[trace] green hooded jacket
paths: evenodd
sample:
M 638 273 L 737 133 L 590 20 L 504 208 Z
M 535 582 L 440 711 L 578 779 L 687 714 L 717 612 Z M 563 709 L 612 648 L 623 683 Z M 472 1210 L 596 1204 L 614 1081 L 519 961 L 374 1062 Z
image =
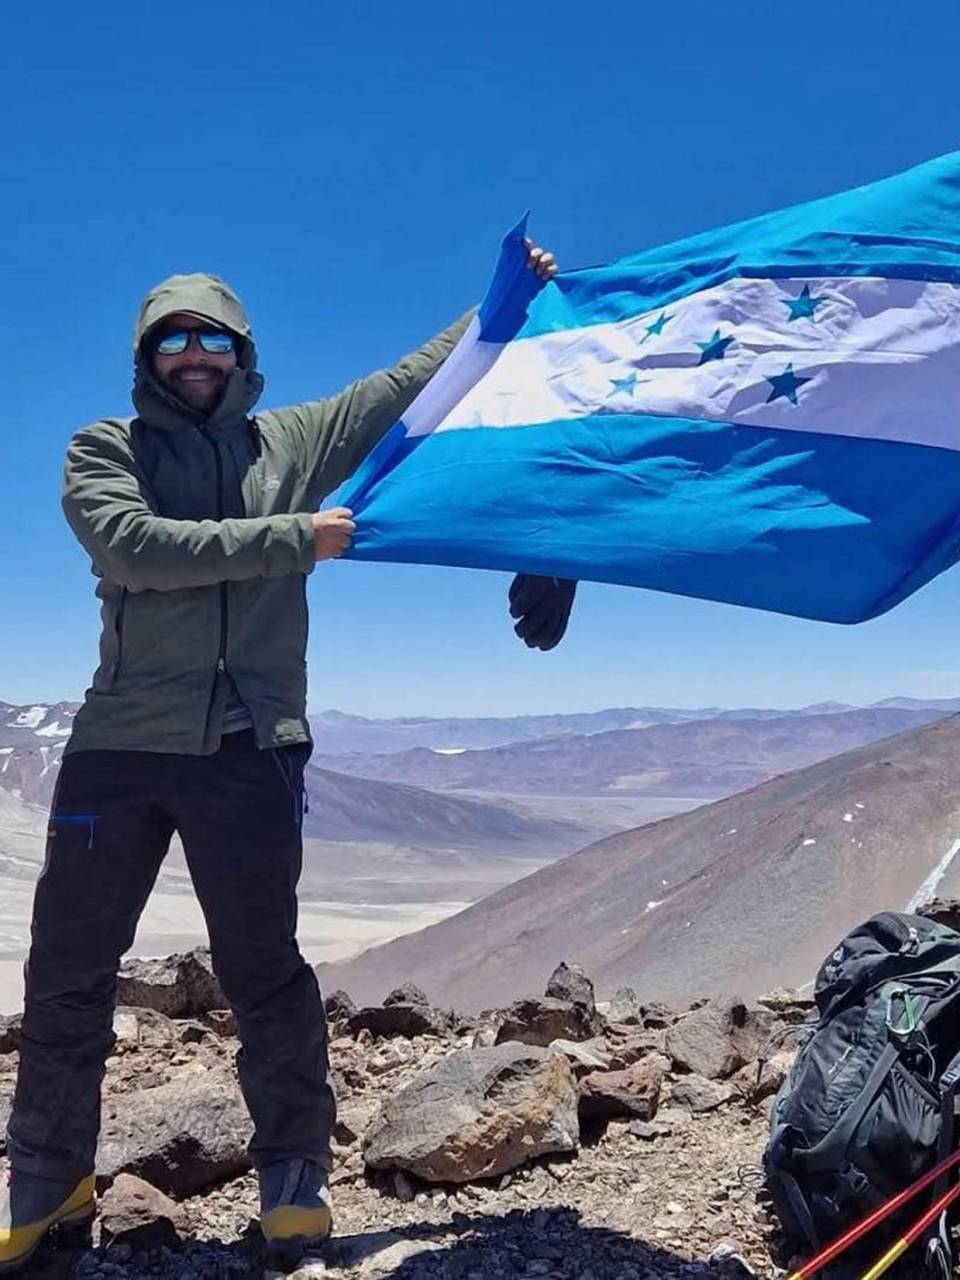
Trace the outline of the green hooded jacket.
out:
M 238 299 L 222 281 L 209 275 L 173 276 L 151 292 L 141 307 L 135 330 L 134 419 L 105 419 L 80 430 L 69 443 L 62 503 L 69 524 L 94 563 L 102 622 L 99 663 L 66 750 L 121 749 L 204 755 L 218 750 L 231 683 L 251 714 L 258 745 L 265 748 L 309 741 L 305 715 L 307 615 L 305 579 L 315 566 L 312 517 L 323 498 L 348 477 L 434 374 L 469 324 L 469 315 L 390 369 L 374 373 L 328 399 L 252 414 L 263 386 L 248 320 Z M 190 312 L 238 334 L 238 360 L 217 407 L 208 417 L 193 411 L 158 383 L 143 352 L 142 339 L 154 325 L 175 312 Z

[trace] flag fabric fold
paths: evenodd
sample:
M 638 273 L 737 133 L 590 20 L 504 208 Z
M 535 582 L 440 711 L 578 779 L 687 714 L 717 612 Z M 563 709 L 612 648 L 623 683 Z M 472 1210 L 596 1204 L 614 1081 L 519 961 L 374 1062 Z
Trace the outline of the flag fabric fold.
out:
M 638 586 L 835 622 L 860 622 L 892 607 L 960 558 L 960 157 L 958 152 L 879 182 L 595 267 L 562 274 L 544 287 L 525 266 L 524 222 L 506 236 L 492 284 L 475 320 L 444 366 L 337 497 L 358 516 L 352 558 L 520 571 Z

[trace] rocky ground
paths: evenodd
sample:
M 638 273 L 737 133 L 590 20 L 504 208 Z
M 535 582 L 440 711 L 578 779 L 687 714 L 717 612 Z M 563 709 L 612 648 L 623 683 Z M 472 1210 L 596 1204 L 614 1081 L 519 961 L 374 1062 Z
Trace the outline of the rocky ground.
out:
M 802 1002 L 786 993 L 750 1008 L 734 998 L 711 1001 L 681 1013 L 644 1005 L 628 990 L 598 1010 L 584 975 L 561 965 L 545 996 L 467 1020 L 432 1008 L 417 989 L 403 988 L 377 1008 L 356 1010 L 339 992 L 328 1000 L 340 1109 L 332 1180 L 337 1234 L 322 1252 L 297 1264 L 293 1277 L 477 1280 L 534 1276 L 570 1280 L 772 1276 L 788 1259 L 759 1187 L 758 1168 L 770 1098 L 789 1062 L 788 1028 L 807 1012 Z M 256 1187 L 243 1153 L 250 1129 L 231 1067 L 238 1043 L 204 953 L 158 962 L 132 962 L 122 979 L 114 1055 L 108 1061 L 99 1165 L 100 1211 L 91 1236 L 44 1246 L 27 1273 L 37 1280 L 207 1280 L 278 1275 L 265 1259 L 256 1223 Z M 0 1031 L 0 1097 L 9 1102 L 17 1064 L 18 1021 L 8 1018 Z

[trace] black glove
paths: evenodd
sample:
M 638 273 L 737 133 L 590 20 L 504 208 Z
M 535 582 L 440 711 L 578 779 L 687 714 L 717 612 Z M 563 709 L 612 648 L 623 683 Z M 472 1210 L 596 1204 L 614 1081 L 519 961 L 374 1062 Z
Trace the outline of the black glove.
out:
M 509 593 L 510 616 L 518 620 L 514 628 L 515 633 L 529 647 L 546 651 L 554 648 L 564 636 L 569 620 L 577 585 L 576 581 L 528 574 L 518 574 L 512 582 Z

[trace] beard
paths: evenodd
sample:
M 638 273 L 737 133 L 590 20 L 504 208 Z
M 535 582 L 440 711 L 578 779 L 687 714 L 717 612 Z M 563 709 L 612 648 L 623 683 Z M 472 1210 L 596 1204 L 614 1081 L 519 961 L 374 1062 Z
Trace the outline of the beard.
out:
M 222 395 L 227 379 L 227 373 L 219 368 L 206 366 L 185 366 L 170 375 L 166 383 L 180 401 L 192 408 L 203 410 L 210 410 L 216 405 Z M 208 376 L 202 381 L 195 380 L 186 375 L 201 372 Z

